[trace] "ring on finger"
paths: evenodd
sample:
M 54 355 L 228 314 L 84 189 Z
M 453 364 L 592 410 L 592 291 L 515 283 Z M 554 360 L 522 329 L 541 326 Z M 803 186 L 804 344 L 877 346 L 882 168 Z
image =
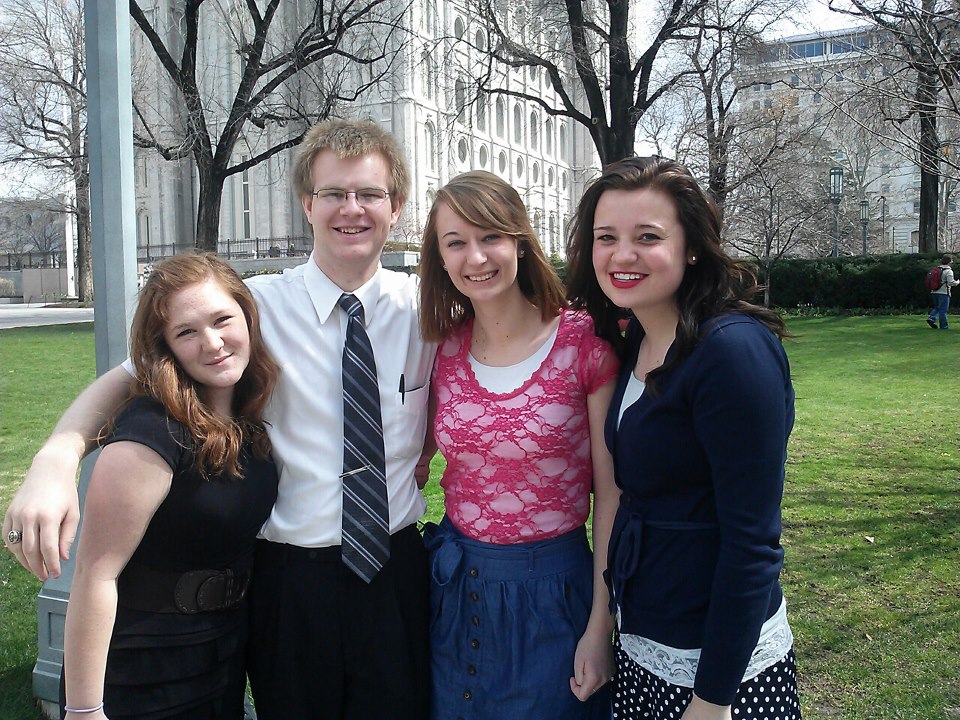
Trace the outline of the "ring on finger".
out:
M 8 544 L 12 545 L 20 543 L 22 539 L 22 532 L 19 530 L 10 530 L 7 536 Z

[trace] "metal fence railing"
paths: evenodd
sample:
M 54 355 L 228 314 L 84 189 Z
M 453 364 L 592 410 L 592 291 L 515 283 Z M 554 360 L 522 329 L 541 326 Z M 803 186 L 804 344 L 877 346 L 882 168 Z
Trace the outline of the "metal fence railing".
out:
M 313 239 L 305 236 L 283 236 L 240 240 L 226 239 L 220 240 L 218 244 L 218 255 L 228 260 L 237 259 L 307 257 L 312 249 Z M 66 264 L 66 255 L 62 250 L 51 252 L 0 253 L 0 270 L 17 270 L 37 268 L 60 268 Z M 153 263 L 176 254 L 179 248 L 174 244 L 163 244 L 137 247 L 137 262 L 143 264 Z
M 283 236 L 279 237 L 256 238 L 237 240 L 228 238 L 219 240 L 217 254 L 226 260 L 243 259 L 296 257 L 307 257 L 312 249 L 312 238 L 301 236 Z M 179 249 L 172 244 L 138 247 L 137 258 L 139 263 L 151 263 L 176 254 Z
M 49 252 L 5 253 L 0 254 L 0 270 L 16 270 L 40 268 L 40 269 L 59 268 L 64 266 L 66 262 L 65 251 L 51 251 Z
M 284 257 L 306 257 L 311 252 L 313 243 L 312 238 L 301 236 L 287 236 L 283 237 L 243 239 L 245 240 L 221 239 L 218 244 L 218 254 L 226 259 L 279 258 Z

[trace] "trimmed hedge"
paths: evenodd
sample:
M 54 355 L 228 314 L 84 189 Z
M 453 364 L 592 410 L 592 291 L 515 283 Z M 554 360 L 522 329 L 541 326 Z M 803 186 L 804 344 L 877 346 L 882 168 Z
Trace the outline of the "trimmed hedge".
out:
M 895 309 L 930 307 L 929 293 L 924 286 L 924 278 L 930 267 L 939 264 L 941 254 L 894 254 L 827 258 L 782 260 L 775 265 L 769 282 L 771 303 L 782 308 L 810 306 L 848 309 L 853 308 Z

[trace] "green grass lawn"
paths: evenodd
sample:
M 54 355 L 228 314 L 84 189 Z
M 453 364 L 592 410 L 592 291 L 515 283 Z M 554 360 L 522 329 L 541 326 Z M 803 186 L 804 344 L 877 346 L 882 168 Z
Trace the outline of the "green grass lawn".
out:
M 787 343 L 797 395 L 797 423 L 791 443 L 784 506 L 785 586 L 796 642 L 804 715 L 815 720 L 943 720 L 960 718 L 960 396 L 960 327 L 945 333 L 931 331 L 918 316 L 792 319 L 789 327 L 798 336 Z M 92 325 L 0 331 L 0 506 L 6 506 L 32 455 L 67 404 L 94 374 Z M 30 696 L 30 675 L 36 652 L 35 596 L 39 585 L 5 553 L 0 553 L 0 719 L 37 719 Z M 427 487 L 429 518 L 438 519 L 443 507 L 435 477 Z M 443 462 L 434 460 L 435 476 Z

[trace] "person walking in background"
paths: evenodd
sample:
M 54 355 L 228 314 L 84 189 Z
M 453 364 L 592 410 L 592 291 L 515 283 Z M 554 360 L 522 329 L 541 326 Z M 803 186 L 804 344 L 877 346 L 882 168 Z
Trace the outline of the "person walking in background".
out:
M 567 720 L 610 717 L 607 683 L 611 673 L 613 620 L 603 579 L 607 543 L 617 502 L 611 459 L 604 445 L 602 429 L 618 365 L 610 345 L 596 337 L 588 314 L 567 310 L 562 285 L 545 258 L 517 191 L 497 176 L 480 171 L 458 175 L 439 191 L 425 228 L 421 265 L 421 325 L 423 338 L 441 342 L 432 376 L 435 439 L 447 462 L 442 480 L 446 517 L 424 529 L 431 570 L 431 667 L 433 679 L 432 719 L 545 718 Z M 584 526 L 590 512 L 590 490 L 594 492 L 594 555 L 592 559 Z
M 601 334 L 617 343 L 621 308 L 630 309 L 624 363 L 606 422 L 606 438 L 622 493 L 610 540 L 609 579 L 619 627 L 613 706 L 614 718 L 795 720 L 800 717 L 792 638 L 779 581 L 782 560 L 780 512 L 787 441 L 794 422 L 794 397 L 787 358 L 781 343 L 786 328 L 776 313 L 748 302 L 756 290 L 754 278 L 721 251 L 719 214 L 688 171 L 676 162 L 653 156 L 614 162 L 586 191 L 577 209 L 569 249 L 571 302 L 590 311 Z
M 960 284 L 960 280 L 956 280 L 952 267 L 952 257 L 946 254 L 941 257 L 940 270 L 940 278 L 941 282 L 939 288 L 931 291 L 931 296 L 933 308 L 927 319 L 927 323 L 930 328 L 936 329 L 939 322 L 939 329 L 944 330 L 948 329 L 948 315 L 952 288 Z
M 275 502 L 278 481 L 262 414 L 280 372 L 261 340 L 257 307 L 249 290 L 229 266 L 211 254 L 178 256 L 158 263 L 143 286 L 131 330 L 131 355 L 137 374 L 130 399 L 105 430 L 86 497 L 85 517 L 66 619 L 64 665 L 66 718 L 118 718 L 241 719 L 244 715 L 246 641 L 248 636 L 247 590 L 253 565 L 255 537 Z

